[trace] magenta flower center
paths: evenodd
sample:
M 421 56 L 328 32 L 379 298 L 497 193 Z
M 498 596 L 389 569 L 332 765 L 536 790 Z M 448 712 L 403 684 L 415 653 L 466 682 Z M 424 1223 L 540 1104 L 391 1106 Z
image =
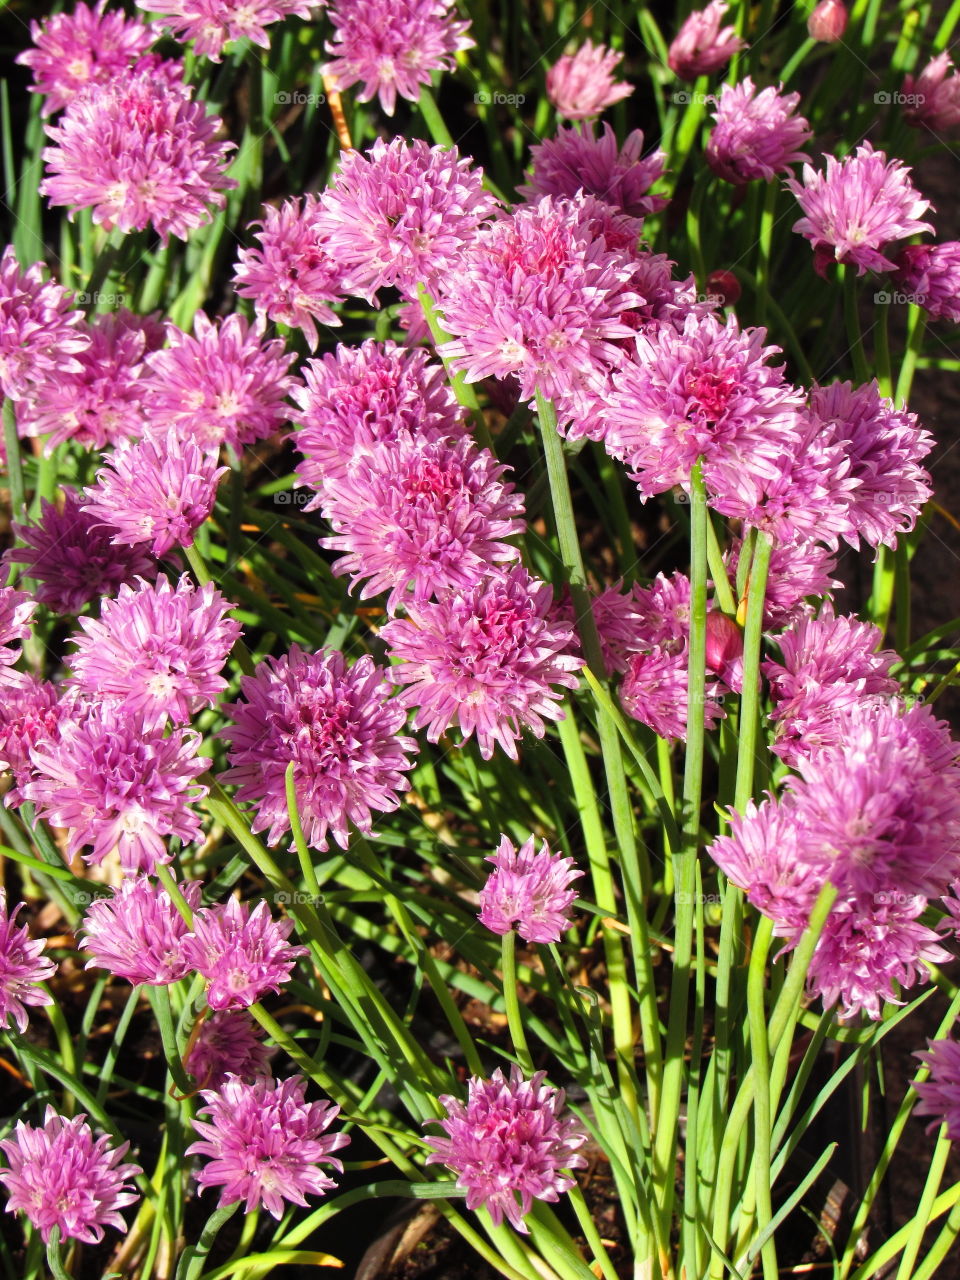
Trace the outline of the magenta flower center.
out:
M 736 377 L 732 370 L 701 369 L 688 375 L 686 391 L 696 402 L 700 412 L 705 419 L 716 423 L 725 412 L 736 383 Z

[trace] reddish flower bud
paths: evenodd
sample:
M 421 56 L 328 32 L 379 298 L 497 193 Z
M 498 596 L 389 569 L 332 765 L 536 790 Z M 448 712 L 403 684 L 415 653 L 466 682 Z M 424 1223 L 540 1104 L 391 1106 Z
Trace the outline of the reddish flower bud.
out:
M 708 670 L 716 674 L 722 674 L 743 651 L 743 635 L 740 628 L 732 617 L 717 611 L 709 611 L 706 620 L 706 665 Z
M 846 30 L 848 19 L 848 12 L 843 0 L 821 0 L 809 18 L 807 25 L 810 38 L 817 41 L 829 43 L 839 40 Z
M 706 283 L 708 295 L 712 295 L 718 297 L 724 306 L 734 305 L 739 299 L 741 295 L 741 286 L 736 276 L 729 270 L 719 269 L 710 273 Z

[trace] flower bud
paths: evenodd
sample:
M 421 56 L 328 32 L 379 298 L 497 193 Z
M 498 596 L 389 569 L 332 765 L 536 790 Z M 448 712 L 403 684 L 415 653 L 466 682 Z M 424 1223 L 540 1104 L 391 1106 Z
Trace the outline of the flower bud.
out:
M 729 270 L 719 269 L 710 273 L 706 281 L 707 293 L 720 299 L 721 305 L 726 306 L 734 305 L 739 299 L 741 295 L 741 286 L 736 276 Z
M 840 39 L 846 30 L 848 19 L 848 12 L 843 0 L 821 0 L 812 13 L 807 24 L 809 36 L 814 40 L 826 43 L 834 42 Z
M 715 674 L 722 674 L 736 658 L 743 654 L 743 633 L 734 619 L 728 615 L 717 611 L 709 611 L 706 620 L 706 668 Z

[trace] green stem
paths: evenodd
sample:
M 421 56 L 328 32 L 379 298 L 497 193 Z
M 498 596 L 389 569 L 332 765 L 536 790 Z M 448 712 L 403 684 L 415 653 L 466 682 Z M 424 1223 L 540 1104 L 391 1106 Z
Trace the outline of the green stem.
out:
M 516 937 L 515 931 L 512 927 L 501 939 L 503 991 L 508 1025 L 518 1061 L 525 1074 L 529 1075 L 533 1074 L 533 1063 L 528 1047 L 521 1017 L 517 979 L 515 951 Z
M 747 615 L 744 635 L 743 678 L 740 711 L 739 740 L 734 807 L 742 814 L 753 793 L 760 724 L 760 663 L 765 595 L 773 542 L 766 533 L 758 531 L 751 570 L 747 585 Z
M 25 519 L 25 493 L 20 445 L 17 429 L 15 404 L 10 398 L 4 398 L 2 411 L 3 423 L 3 436 L 6 459 L 6 471 L 10 494 L 11 515 L 13 520 L 19 522 Z
M 418 104 L 421 115 L 435 144 L 450 149 L 454 148 L 454 141 L 443 119 L 431 90 L 428 86 L 423 86 L 420 91 Z
M 858 305 L 858 289 L 856 272 L 851 264 L 841 264 L 838 269 L 842 275 L 845 322 L 856 382 L 861 384 L 869 381 L 869 372 L 863 345 L 862 331 L 860 325 Z
M 747 994 L 751 1054 L 754 1072 L 754 1140 L 753 1157 L 755 1176 L 754 1188 L 758 1230 L 763 1231 L 773 1216 L 771 1189 L 771 1129 L 770 1064 L 765 1005 L 766 967 L 772 935 L 773 921 L 768 917 L 763 917 L 756 932 L 748 971 Z M 773 1236 L 762 1245 L 761 1254 L 764 1280 L 777 1280 L 778 1272 L 775 1242 Z
M 917 364 L 922 349 L 926 326 L 926 314 L 920 306 L 911 305 L 908 310 L 908 319 L 906 347 L 896 385 L 894 398 L 897 407 L 904 408 L 908 401 Z
M 767 183 L 759 226 L 756 280 L 757 294 L 757 323 L 762 326 L 766 324 L 766 315 L 770 284 L 771 251 L 777 199 L 779 187 L 776 180 Z
M 707 523 L 707 553 L 709 569 L 716 599 L 723 613 L 735 617 L 737 610 L 736 601 L 730 583 L 712 516 Z
M 60 1226 L 54 1226 L 51 1231 L 47 1247 L 47 1259 L 53 1280 L 71 1280 L 69 1274 L 65 1269 L 61 1257 Z
M 441 353 L 440 348 L 443 344 L 452 340 L 451 335 L 444 330 L 435 305 L 425 286 L 420 284 L 417 291 L 419 300 L 438 355 L 442 361 L 455 396 L 458 402 L 468 413 L 474 434 L 481 446 L 495 453 L 492 439 L 473 386 L 468 382 L 463 371 L 454 369 L 450 361 Z
M 187 1249 L 182 1256 L 176 1274 L 176 1280 L 198 1280 L 202 1272 L 204 1263 L 221 1228 L 239 1208 L 241 1201 L 237 1200 L 214 1210 L 205 1225 L 198 1244 Z

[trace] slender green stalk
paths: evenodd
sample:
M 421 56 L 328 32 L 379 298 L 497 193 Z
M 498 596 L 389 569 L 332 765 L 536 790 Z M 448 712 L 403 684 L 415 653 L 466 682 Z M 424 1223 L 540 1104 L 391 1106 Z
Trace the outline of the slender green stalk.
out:
M 911 305 L 908 310 L 906 348 L 902 359 L 894 396 L 897 407 L 905 407 L 909 398 L 912 383 L 922 349 L 926 325 L 926 314 L 919 305 Z
M 748 972 L 747 993 L 751 1053 L 754 1075 L 754 1144 L 753 1148 L 754 1186 L 758 1230 L 762 1232 L 773 1217 L 771 1189 L 771 1127 L 772 1123 L 769 1070 L 770 1064 L 765 1002 L 766 968 L 772 935 L 773 921 L 768 917 L 763 917 L 756 931 Z M 775 1242 L 772 1235 L 761 1248 L 761 1257 L 764 1280 L 777 1280 L 778 1270 Z
M 443 363 L 452 389 L 459 404 L 468 411 L 473 431 L 480 445 L 495 453 L 489 430 L 482 413 L 477 395 L 462 370 L 456 370 L 439 349 L 441 345 L 451 340 L 451 336 L 443 328 L 434 303 L 424 285 L 419 284 L 417 293 L 439 357 Z
M 764 532 L 758 532 L 750 575 L 747 586 L 747 614 L 744 638 L 743 667 L 743 682 L 740 708 L 739 741 L 735 795 L 735 808 L 742 813 L 753 794 L 760 725 L 760 686 L 759 667 L 762 641 L 764 604 L 772 547 L 771 538 Z
M 175 1280 L 199 1280 L 205 1262 L 220 1230 L 239 1208 L 241 1202 L 238 1200 L 214 1210 L 204 1227 L 198 1245 L 187 1248 L 181 1258 Z
M 776 222 L 776 205 L 779 187 L 779 181 L 769 181 L 766 187 L 760 221 L 757 245 L 756 293 L 757 325 L 765 325 L 768 298 L 770 293 L 770 277 L 773 230 Z
M 453 148 L 454 142 L 440 112 L 432 92 L 428 86 L 423 86 L 420 91 L 418 106 L 423 120 L 435 144 L 448 148 Z
M 512 927 L 501 939 L 501 958 L 504 999 L 509 1030 L 518 1061 L 522 1069 L 529 1077 L 533 1072 L 533 1063 L 527 1043 L 521 1015 L 517 979 L 515 950 L 516 932 Z
M 838 269 L 842 276 L 845 323 L 855 377 L 858 383 L 866 383 L 869 379 L 869 371 L 864 349 L 859 317 L 857 276 L 852 264 L 840 264 Z
M 706 663 L 707 526 L 709 517 L 701 463 L 698 459 L 691 473 L 691 590 L 687 714 L 687 740 L 682 796 L 683 848 L 674 858 L 675 882 L 675 902 L 674 951 L 663 1074 L 663 1087 L 660 1111 L 655 1120 L 654 1177 L 660 1197 L 661 1231 L 668 1237 L 675 1192 L 676 1148 L 684 1079 L 684 1046 L 686 1041 L 691 969 L 704 753 L 704 707 L 706 687 Z
M 20 442 L 17 430 L 15 403 L 8 398 L 4 398 L 2 411 L 3 425 L 3 436 L 6 461 L 6 473 L 10 494 L 11 513 L 14 520 L 23 521 L 25 512 L 25 493 Z
M 72 1280 L 62 1262 L 61 1253 L 60 1230 L 59 1226 L 54 1226 L 51 1231 L 47 1247 L 47 1259 L 53 1280 Z
M 913 1219 L 913 1232 L 904 1250 L 895 1280 L 910 1280 L 921 1248 L 951 1150 L 951 1143 L 946 1131 L 946 1126 L 942 1126 L 932 1158 L 919 1204 Z

